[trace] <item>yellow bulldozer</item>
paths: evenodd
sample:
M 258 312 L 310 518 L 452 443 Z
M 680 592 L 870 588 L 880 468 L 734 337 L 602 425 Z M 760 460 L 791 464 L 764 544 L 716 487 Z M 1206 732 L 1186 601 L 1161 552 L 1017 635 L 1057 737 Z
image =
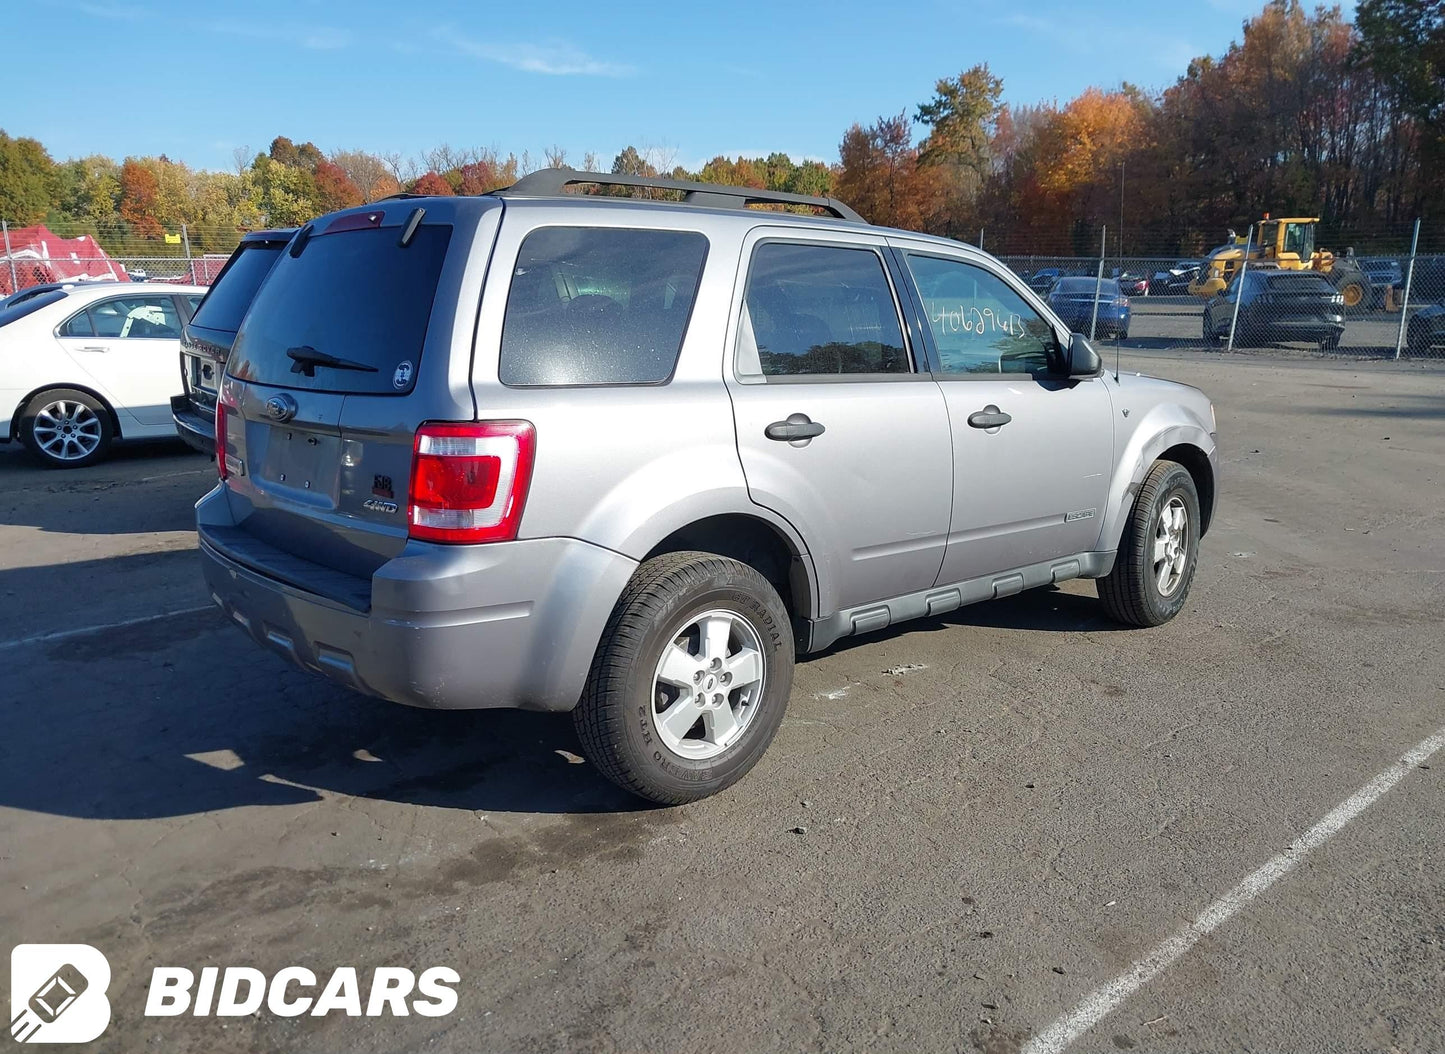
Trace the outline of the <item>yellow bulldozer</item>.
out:
M 1251 268 L 1258 265 L 1290 270 L 1313 270 L 1325 275 L 1343 297 L 1346 309 L 1357 309 L 1369 302 L 1371 285 L 1368 277 L 1351 256 L 1336 256 L 1332 251 L 1315 248 L 1315 235 L 1319 217 L 1273 219 L 1266 213 L 1263 219 L 1255 228 L 1253 239 L 1232 233 L 1228 243 L 1211 251 L 1204 260 L 1197 276 L 1189 285 L 1189 292 L 1197 296 L 1211 297 L 1223 291 L 1238 271 L 1247 251 Z

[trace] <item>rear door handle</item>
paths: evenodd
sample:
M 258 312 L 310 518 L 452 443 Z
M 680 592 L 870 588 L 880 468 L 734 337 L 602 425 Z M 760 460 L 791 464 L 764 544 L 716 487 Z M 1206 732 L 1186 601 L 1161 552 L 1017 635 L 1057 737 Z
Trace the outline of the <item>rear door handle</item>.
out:
M 770 423 L 765 429 L 765 436 L 772 440 L 786 442 L 811 439 L 825 433 L 824 424 L 812 421 L 806 414 L 793 413 L 786 420 Z
M 1008 424 L 1012 419 L 1010 414 L 1001 411 L 996 405 L 990 404 L 983 409 L 975 412 L 968 417 L 968 424 L 975 428 L 993 430 Z
M 101 353 L 108 352 L 109 348 L 108 346 L 82 346 L 77 349 L 84 352 Z

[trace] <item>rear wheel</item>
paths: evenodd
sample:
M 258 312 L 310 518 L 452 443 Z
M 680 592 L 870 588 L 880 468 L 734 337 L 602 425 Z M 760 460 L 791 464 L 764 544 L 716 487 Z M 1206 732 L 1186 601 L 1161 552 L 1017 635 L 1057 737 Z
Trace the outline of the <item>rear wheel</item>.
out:
M 113 427 L 109 410 L 92 396 L 76 390 L 55 389 L 38 394 L 28 403 L 20 418 L 20 437 L 35 458 L 49 468 L 77 468 L 92 464 L 105 457 L 113 436 Z
M 605 630 L 574 721 L 587 756 L 607 778 L 637 795 L 662 804 L 680 804 L 716 793 L 744 776 L 763 755 L 783 718 L 791 688 L 794 659 L 792 630 L 786 607 L 770 583 L 755 569 L 734 560 L 697 551 L 661 555 L 641 565 L 619 600 Z
M 1133 626 L 1154 627 L 1169 621 L 1182 609 L 1196 570 L 1201 522 L 1197 489 L 1188 470 L 1175 461 L 1157 461 L 1144 480 L 1125 526 L 1111 574 L 1097 581 L 1097 592 L 1106 610 L 1114 619 Z
M 1221 343 L 1221 339 L 1218 333 L 1215 329 L 1209 315 L 1205 314 L 1203 318 L 1203 339 L 1206 345 L 1213 347 L 1218 347 Z

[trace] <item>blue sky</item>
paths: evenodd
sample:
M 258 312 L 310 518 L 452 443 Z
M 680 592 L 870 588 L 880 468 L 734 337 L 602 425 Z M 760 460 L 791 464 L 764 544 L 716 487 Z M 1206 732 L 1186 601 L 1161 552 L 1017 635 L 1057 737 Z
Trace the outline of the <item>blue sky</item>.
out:
M 1193 55 L 1222 52 L 1264 0 L 1188 0 L 1180 2 L 1101 0 L 920 0 L 900 6 L 837 0 L 808 17 L 805 6 L 740 0 L 729 3 L 480 3 L 272 0 L 243 4 L 160 0 L 31 0 L 7 12 L 7 40 L 36 42 L 48 70 L 43 77 L 12 78 L 0 124 L 9 134 L 40 138 L 58 159 L 98 152 L 117 157 L 161 153 L 203 168 L 229 168 L 234 148 L 264 149 L 277 134 L 331 149 L 354 148 L 416 155 L 440 142 L 520 152 L 562 145 L 574 165 L 591 149 L 608 162 L 627 143 L 654 149 L 689 168 L 716 154 L 784 152 L 832 161 L 847 125 L 908 109 L 929 97 L 934 81 L 985 60 L 1004 79 L 1006 99 L 1017 104 L 1069 98 L 1091 84 L 1109 87 L 1126 80 L 1153 89 L 1172 83 Z

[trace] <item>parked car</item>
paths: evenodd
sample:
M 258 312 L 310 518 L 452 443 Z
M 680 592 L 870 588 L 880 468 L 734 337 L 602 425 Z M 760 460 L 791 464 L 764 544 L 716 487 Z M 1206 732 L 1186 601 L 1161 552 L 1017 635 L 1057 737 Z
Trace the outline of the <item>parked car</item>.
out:
M 1122 293 L 1126 296 L 1148 296 L 1150 289 L 1150 282 L 1148 278 L 1125 271 L 1117 275 L 1115 279 Z
M 1235 313 L 1235 300 L 1240 297 L 1234 345 L 1248 347 L 1274 342 L 1303 341 L 1317 343 L 1326 350 L 1338 347 L 1345 327 L 1343 295 L 1322 275 L 1311 271 L 1288 271 L 1260 268 L 1248 270 L 1243 279 L 1243 290 L 1238 278 L 1206 303 L 1203 314 L 1203 335 L 1207 344 L 1216 345 L 1226 341 Z
M 22 441 L 42 464 L 55 468 L 81 467 L 103 459 L 114 441 L 173 435 L 169 409 L 181 328 L 205 293 L 202 287 L 132 283 L 96 282 L 52 289 L 0 314 L 0 441 Z
M 1195 280 L 1199 272 L 1199 263 L 1195 261 L 1178 261 L 1172 268 L 1155 272 L 1149 283 L 1150 295 L 1157 296 L 1169 295 L 1178 296 L 1189 295 L 1189 284 Z
M 1445 305 L 1437 303 L 1425 306 L 1417 312 L 1412 312 L 1407 329 L 1407 344 L 1411 353 L 1419 355 L 1427 354 L 1433 349 L 1445 346 Z
M 1048 295 L 1048 305 L 1071 330 L 1088 334 L 1092 322 L 1096 336 L 1113 335 L 1127 340 L 1131 315 L 1130 303 L 1116 280 L 1084 277 L 1066 277 L 1060 279 Z M 1095 304 L 1097 298 L 1097 316 L 1095 319 Z
M 180 351 L 181 394 L 170 399 L 175 432 L 191 447 L 210 456 L 215 453 L 214 428 L 216 394 L 225 363 L 240 322 L 260 286 L 296 230 L 284 229 L 246 233 L 217 276 L 193 317 L 182 329 Z
M 1377 309 L 1384 307 L 1387 288 L 1393 287 L 1397 297 L 1404 291 L 1404 276 L 1400 262 L 1396 259 L 1374 258 L 1360 258 L 1358 262 L 1369 281 L 1370 292 L 1369 307 Z
M 1041 296 L 1046 295 L 1063 274 L 1062 269 L 1054 267 L 1039 268 L 1027 280 L 1028 287 Z
M 421 707 L 571 710 L 588 760 L 608 779 L 655 802 L 682 803 L 726 788 L 756 764 L 779 726 L 790 694 L 795 653 L 823 650 L 841 638 L 1070 578 L 1097 577 L 1104 610 L 1129 625 L 1160 625 L 1182 609 L 1215 504 L 1214 409 L 1197 389 L 1148 377 L 1106 375 L 1097 353 L 992 256 L 956 241 L 870 226 L 842 203 L 760 190 L 547 169 L 489 196 L 395 199 L 322 217 L 302 228 L 261 287 L 238 330 L 217 401 L 218 485 L 196 505 L 206 589 L 236 626 L 293 662 L 362 692 Z M 562 193 L 577 182 L 690 192 L 708 205 Z M 828 216 L 750 210 L 751 201 L 811 206 Z

